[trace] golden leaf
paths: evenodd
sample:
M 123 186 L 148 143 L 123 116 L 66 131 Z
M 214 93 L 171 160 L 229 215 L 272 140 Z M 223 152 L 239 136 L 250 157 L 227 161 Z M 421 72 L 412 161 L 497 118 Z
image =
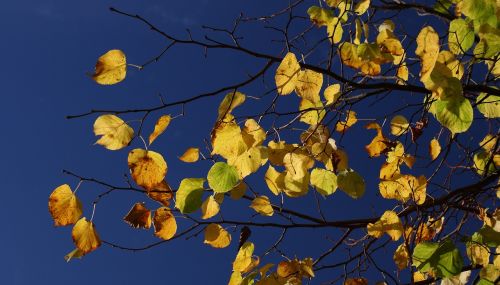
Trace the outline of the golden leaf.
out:
M 208 219 L 218 214 L 220 207 L 219 203 L 216 201 L 215 197 L 211 195 L 204 201 L 201 207 L 202 215 L 202 219 Z
M 69 185 L 65 184 L 58 187 L 53 191 L 49 197 L 48 208 L 56 226 L 64 226 L 76 223 L 82 214 L 82 205 L 80 201 L 72 191 Z
M 403 232 L 403 227 L 396 213 L 392 211 L 385 211 L 378 221 L 374 223 L 367 224 L 368 234 L 377 238 L 380 238 L 385 232 L 390 236 L 392 240 L 396 241 L 400 238 Z
M 253 119 L 249 119 L 245 121 L 245 126 L 242 131 L 242 136 L 248 148 L 249 148 L 262 145 L 266 138 L 266 133 L 264 129 Z
M 435 30 L 430 26 L 425 26 L 419 33 L 417 37 L 417 48 L 415 53 L 421 60 L 421 66 L 422 66 L 420 74 L 422 82 L 426 80 L 430 75 L 433 70 L 439 54 L 439 36 Z
M 199 150 L 200 149 L 191 147 L 187 149 L 181 157 L 179 157 L 180 160 L 187 163 L 192 163 L 198 161 L 199 157 Z
M 400 245 L 399 245 L 397 249 L 395 251 L 393 257 L 393 259 L 398 269 L 401 270 L 405 269 L 408 265 L 409 261 L 409 252 L 405 244 L 404 243 Z
M 390 141 L 382 134 L 382 130 L 379 124 L 377 123 L 372 122 L 372 123 L 367 124 L 366 129 L 373 129 L 377 131 L 377 134 L 368 145 L 365 146 L 366 151 L 367 151 L 369 156 L 372 157 L 377 157 L 384 152 L 388 148 L 388 144 L 386 143 Z
M 96 231 L 92 222 L 88 221 L 83 217 L 75 224 L 72 230 L 72 237 L 73 241 L 77 248 L 83 252 L 84 255 L 96 249 L 101 245 L 101 241 Z
M 217 121 L 221 120 L 222 119 L 232 112 L 235 108 L 239 106 L 245 102 L 246 97 L 243 93 L 237 92 L 231 92 L 233 93 L 228 93 L 220 104 L 218 110 L 218 114 Z
M 154 129 L 153 133 L 150 134 L 149 139 L 149 144 L 151 145 L 156 138 L 164 132 L 169 125 L 171 121 L 171 116 L 169 115 L 162 115 L 157 121 L 154 127 Z
M 106 85 L 110 85 L 115 84 L 121 82 L 125 78 L 127 66 L 126 61 L 126 57 L 124 53 L 120 50 L 111 50 L 106 53 L 99 58 L 95 66 L 95 71 L 92 77 L 98 84 Z
M 430 142 L 429 147 L 429 151 L 431 158 L 431 160 L 435 160 L 439 155 L 441 151 L 441 147 L 439 142 L 437 139 L 433 138 Z
M 231 242 L 231 235 L 224 229 L 219 225 L 218 224 L 210 223 L 205 229 L 205 234 L 204 243 L 209 245 L 215 248 L 224 248 L 228 246 Z
M 117 116 L 107 114 L 109 115 L 102 115 L 97 118 L 94 124 L 93 128 L 95 136 L 103 136 L 96 141 L 96 144 L 102 145 L 106 148 L 110 150 L 117 150 L 129 145 L 134 133 L 133 129 L 129 126 L 121 119 Z
M 340 84 L 333 84 L 329 86 L 324 90 L 324 96 L 326 100 L 326 105 L 329 105 L 337 102 L 337 101 L 341 95 L 340 88 L 341 90 L 341 88 Z
M 262 215 L 267 216 L 272 216 L 274 213 L 274 211 L 268 197 L 266 196 L 257 196 L 252 202 L 250 206 L 254 210 Z
M 346 121 L 339 121 L 336 125 L 336 131 L 342 133 L 346 131 L 353 125 L 357 122 L 356 112 L 352 111 L 349 111 L 347 115 L 347 117 Z
M 153 223 L 155 232 L 155 236 L 156 236 L 164 240 L 168 240 L 175 236 L 177 229 L 177 224 L 174 216 L 171 211 L 168 207 L 160 207 L 155 211 L 153 219 Z
M 158 184 L 152 189 L 147 192 L 147 196 L 153 200 L 157 201 L 158 202 L 164 206 L 168 207 L 173 196 L 173 192 L 171 188 L 167 182 L 163 181 Z
M 321 88 L 323 84 L 323 74 L 312 70 L 307 69 L 299 72 L 297 80 L 295 87 L 295 91 L 300 98 L 306 99 L 313 103 L 320 101 L 320 97 L 319 95 Z
M 277 69 L 275 77 L 275 80 L 278 92 L 281 95 L 287 95 L 293 92 L 295 88 L 297 82 L 298 76 L 300 70 L 300 66 L 295 55 L 289 52 L 283 59 Z
M 245 242 L 241 247 L 238 252 L 236 257 L 233 263 L 233 271 L 238 272 L 245 273 L 253 269 L 255 263 L 259 264 L 252 257 L 252 256 L 254 249 L 254 244 L 250 242 Z
M 407 119 L 403 116 L 401 115 L 397 115 L 392 118 L 390 123 L 391 129 L 391 134 L 395 136 L 399 136 L 407 132 L 409 128 L 409 124 Z
M 132 177 L 138 185 L 143 187 L 148 190 L 152 189 L 162 182 L 164 179 L 168 168 L 166 163 L 161 154 L 155 152 L 142 149 L 135 149 L 130 151 L 128 157 L 128 165 L 131 172 Z
M 344 283 L 344 285 L 368 285 L 368 280 L 365 278 L 348 278 Z
M 151 225 L 151 211 L 145 207 L 144 203 L 137 203 L 133 205 L 133 206 L 125 217 L 123 218 L 126 223 L 135 228 L 140 228 L 149 229 Z

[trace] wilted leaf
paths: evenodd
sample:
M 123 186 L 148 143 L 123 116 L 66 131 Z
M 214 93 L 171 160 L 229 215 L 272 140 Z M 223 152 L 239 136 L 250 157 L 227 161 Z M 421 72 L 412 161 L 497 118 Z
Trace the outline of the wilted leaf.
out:
M 133 129 L 129 126 L 121 119 L 117 116 L 107 114 L 109 115 L 102 115 L 97 118 L 93 127 L 95 136 L 103 136 L 95 143 L 102 145 L 106 148 L 112 150 L 117 150 L 129 145 L 134 133 Z
M 126 223 L 135 228 L 140 228 L 149 229 L 151 225 L 151 211 L 145 207 L 144 203 L 137 203 L 133 205 L 133 206 L 124 218 L 123 218 Z
M 53 219 L 56 226 L 64 226 L 76 223 L 82 214 L 82 205 L 80 201 L 72 191 L 69 185 L 65 184 L 58 187 L 53 191 L 49 197 L 48 208 L 49 206 L 49 211 Z

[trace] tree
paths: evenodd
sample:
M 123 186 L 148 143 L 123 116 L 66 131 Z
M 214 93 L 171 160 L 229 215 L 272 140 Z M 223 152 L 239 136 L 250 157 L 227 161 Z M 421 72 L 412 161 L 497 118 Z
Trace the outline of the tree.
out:
M 215 248 L 235 247 L 238 251 L 231 268 L 228 261 L 229 284 L 301 284 L 303 279 L 322 280 L 332 283 L 365 284 L 372 282 L 428 284 L 441 279 L 456 284 L 472 277 L 482 284 L 493 284 L 499 277 L 500 267 L 498 255 L 500 211 L 496 210 L 500 159 L 498 140 L 499 95 L 498 85 L 499 25 L 500 4 L 493 0 L 440 0 L 427 3 L 407 3 L 400 1 L 341 0 L 311 1 L 297 0 L 266 16 L 238 17 L 231 28 L 204 27 L 205 36 L 193 35 L 190 30 L 183 37 L 168 33 L 145 18 L 111 7 L 113 13 L 133 19 L 164 38 L 168 43 L 159 54 L 140 65 L 130 64 L 122 50 L 111 50 L 98 58 L 92 80 L 103 85 L 117 84 L 124 80 L 129 69 L 140 71 L 161 60 L 175 47 L 198 46 L 208 57 L 212 51 L 231 52 L 254 59 L 260 69 L 232 84 L 194 96 L 168 101 L 160 95 L 160 103 L 154 107 L 133 106 L 127 109 L 93 110 L 67 118 L 94 118 L 94 134 L 99 137 L 96 143 L 112 151 L 126 150 L 130 175 L 124 184 L 118 185 L 65 170 L 66 174 L 80 181 L 73 190 L 67 183 L 57 187 L 49 197 L 49 209 L 56 226 L 74 225 L 71 232 L 76 248 L 65 257 L 69 260 L 90 253 L 102 244 L 93 216 L 82 217 L 84 206 L 95 210 L 102 198 L 123 191 L 137 192 L 138 197 L 123 220 L 133 227 L 146 230 L 151 228 L 160 241 L 140 248 L 133 248 L 106 241 L 108 245 L 125 250 L 143 250 L 180 238 L 204 235 L 203 242 Z M 191 115 L 183 108 L 198 100 L 216 100 L 220 106 L 213 113 L 213 129 L 204 131 L 207 141 L 193 142 L 178 159 L 191 164 L 199 174 L 171 181 L 165 155 L 152 144 L 177 120 Z M 303 233 L 322 250 L 298 257 L 299 249 L 285 246 L 297 230 Z M 79 185 L 93 183 L 102 189 L 90 205 L 83 205 L 75 194 Z M 270 42 L 248 43 L 241 33 L 262 33 L 270 30 L 276 37 Z M 330 208 L 338 200 L 348 204 L 351 210 L 335 214 Z M 263 234 L 273 241 L 268 245 L 253 244 L 253 235 Z M 179 106 L 183 109 L 179 116 L 167 115 Z M 154 131 L 146 134 L 145 127 L 155 122 Z M 260 89 L 258 94 L 246 94 L 250 87 Z

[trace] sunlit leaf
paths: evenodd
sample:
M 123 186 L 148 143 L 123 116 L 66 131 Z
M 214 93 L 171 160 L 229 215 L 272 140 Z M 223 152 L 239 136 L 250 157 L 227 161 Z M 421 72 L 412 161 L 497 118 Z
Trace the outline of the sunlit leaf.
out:
M 378 221 L 374 223 L 367 224 L 368 234 L 377 238 L 380 238 L 385 232 L 389 235 L 394 242 L 399 239 L 403 233 L 403 227 L 399 218 L 395 212 L 391 211 L 385 211 Z
M 402 270 L 406 268 L 408 266 L 409 262 L 409 258 L 410 254 L 405 244 L 404 243 L 400 245 L 399 245 L 397 249 L 395 251 L 393 257 L 393 259 L 398 269 L 398 270 Z
M 254 244 L 250 242 L 245 242 L 241 247 L 239 250 L 237 255 L 233 263 L 233 271 L 238 272 L 245 273 L 251 265 L 252 263 L 252 256 L 254 249 Z
M 285 186 L 284 181 L 286 173 L 284 172 L 278 172 L 273 166 L 269 165 L 268 169 L 265 174 L 265 181 L 268 187 L 274 195 L 279 195 L 283 190 Z
M 439 155 L 441 151 L 441 147 L 439 142 L 437 139 L 433 138 L 430 142 L 429 147 L 429 151 L 431 158 L 431 160 L 435 160 Z
M 156 138 L 164 132 L 169 125 L 171 121 L 171 116 L 169 115 L 164 115 L 160 117 L 155 124 L 153 132 L 150 134 L 149 139 L 149 144 L 151 145 Z
M 70 260 L 75 258 L 79 258 L 79 259 L 83 257 L 84 255 L 83 251 L 82 251 L 78 248 L 76 248 L 70 252 L 66 255 L 65 254 L 64 259 L 67 261 L 65 262 L 70 262 Z
M 480 93 L 480 94 L 476 99 L 477 107 L 480 112 L 487 118 L 496 118 L 500 117 L 500 96 L 493 95 L 485 93 Z
M 391 129 L 391 134 L 395 136 L 399 136 L 407 132 L 409 128 L 409 123 L 407 119 L 403 116 L 401 115 L 397 115 L 392 118 L 390 123 Z
M 202 215 L 202 219 L 208 219 L 218 214 L 220 209 L 220 205 L 219 204 L 216 200 L 214 196 L 211 195 L 204 201 L 201 207 Z
M 388 148 L 388 144 L 389 140 L 383 135 L 382 130 L 379 124 L 372 122 L 374 123 L 370 123 L 365 127 L 368 129 L 373 129 L 377 131 L 377 134 L 368 145 L 365 146 L 366 151 L 367 151 L 369 156 L 372 157 L 376 157 L 380 156 L 380 154 L 384 153 L 387 148 Z
M 356 115 L 357 115 L 355 111 L 349 111 L 347 115 L 346 121 L 340 121 L 336 124 L 335 128 L 337 132 L 341 132 L 342 133 L 346 131 L 355 124 L 358 120 Z
M 420 58 L 421 62 L 421 70 L 420 74 L 421 78 L 421 81 L 425 81 L 430 75 L 433 69 L 438 57 L 439 53 L 439 36 L 435 30 L 430 26 L 425 26 L 419 33 L 416 40 L 417 44 L 417 48 L 415 54 Z
M 224 193 L 229 191 L 236 186 L 239 181 L 239 176 L 237 171 L 235 167 L 228 164 L 224 162 L 216 162 L 210 169 L 207 175 L 208 185 L 217 193 Z
M 295 55 L 289 52 L 283 59 L 278 68 L 276 72 L 275 79 L 277 90 L 280 95 L 287 95 L 293 92 L 295 88 L 298 79 L 298 75 L 300 71 L 300 66 Z
M 327 9 L 316 6 L 312 6 L 308 8 L 307 12 L 309 16 L 311 21 L 318 27 L 325 26 L 330 22 L 333 17 L 333 13 L 332 10 Z
M 354 11 L 356 14 L 361 15 L 365 13 L 369 7 L 370 3 L 370 0 L 359 0 L 355 6 Z
M 327 100 L 326 105 L 329 105 L 337 102 L 337 101 L 341 95 L 340 88 L 341 88 L 340 84 L 333 84 L 329 86 L 324 90 L 324 96 L 326 100 Z
M 152 189 L 147 192 L 147 196 L 163 205 L 168 207 L 173 196 L 173 192 L 170 186 L 166 181 L 162 181 L 162 182 L 158 184 Z
M 337 187 L 337 176 L 332 172 L 325 169 L 315 168 L 311 171 L 310 182 L 321 195 L 327 196 L 332 194 L 336 191 Z
M 174 216 L 171 211 L 168 207 L 160 207 L 155 211 L 153 219 L 153 223 L 155 232 L 155 236 L 156 236 L 164 240 L 168 240 L 172 238 L 175 234 L 177 230 L 177 224 Z
M 192 163 L 198 161 L 199 157 L 199 149 L 197 148 L 190 147 L 185 151 L 183 155 L 179 157 L 180 160 L 187 163 Z
M 297 95 L 314 103 L 320 101 L 320 95 L 319 95 L 323 82 L 323 74 L 309 69 L 304 70 L 299 72 L 295 87 L 295 91 Z
M 473 109 L 470 101 L 461 95 L 452 97 L 447 100 L 441 100 L 439 99 L 432 103 L 431 111 L 439 122 L 453 133 L 461 133 L 467 131 L 471 125 L 473 120 Z
M 420 272 L 428 272 L 432 270 L 438 277 L 451 277 L 457 275 L 462 271 L 463 261 L 459 251 L 451 241 L 448 239 L 441 243 L 425 242 L 417 244 L 412 255 L 413 264 Z
M 75 224 L 72 230 L 72 237 L 73 241 L 77 248 L 83 252 L 84 255 L 96 249 L 101 245 L 101 241 L 94 227 L 94 225 L 91 221 L 87 221 L 85 217 L 83 217 Z
M 334 17 L 328 22 L 327 27 L 327 32 L 329 39 L 333 44 L 337 44 L 338 43 L 342 40 L 343 32 L 343 28 L 340 20 L 338 17 Z
M 69 185 L 65 184 L 58 187 L 53 191 L 49 197 L 48 207 L 51 215 L 54 221 L 55 226 L 64 226 L 76 223 L 82 214 L 82 205 L 80 201 L 76 195 L 72 191 Z
M 270 202 L 269 198 L 266 196 L 259 196 L 252 200 L 250 207 L 260 214 L 264 216 L 271 216 L 275 213 Z
M 205 180 L 204 178 L 186 178 L 181 181 L 179 188 L 176 193 L 176 207 L 183 213 L 191 213 L 195 211 L 202 206 L 203 185 Z
M 245 102 L 246 97 L 243 93 L 237 92 L 231 92 L 226 95 L 223 100 L 220 104 L 218 110 L 218 114 L 217 121 L 221 120 L 223 118 L 228 114 L 232 113 L 233 110 Z
M 106 85 L 110 85 L 115 84 L 121 82 L 125 78 L 127 66 L 126 61 L 126 57 L 124 53 L 120 50 L 111 50 L 104 54 L 105 55 L 100 56 L 95 66 L 95 71 L 92 77 L 98 84 Z
M 458 18 L 460 19 L 455 19 L 451 21 L 449 26 L 448 43 L 449 49 L 455 54 L 461 54 L 466 52 L 473 45 L 474 41 L 474 33 L 472 24 L 469 20 Z
M 152 189 L 163 181 L 167 172 L 168 167 L 162 155 L 156 152 L 142 149 L 135 149 L 130 151 L 128 157 L 128 165 L 131 172 L 131 176 L 138 185 L 143 187 L 146 189 Z
M 215 248 L 224 248 L 228 246 L 231 242 L 231 235 L 223 228 L 220 225 L 212 223 L 205 228 L 204 243 L 209 245 Z
M 108 114 L 109 115 L 102 115 L 97 118 L 93 127 L 95 136 L 102 136 L 96 142 L 96 144 L 102 145 L 106 148 L 112 150 L 117 150 L 122 148 L 128 146 L 133 137 L 134 133 L 133 129 L 129 126 L 121 119 L 117 116 Z

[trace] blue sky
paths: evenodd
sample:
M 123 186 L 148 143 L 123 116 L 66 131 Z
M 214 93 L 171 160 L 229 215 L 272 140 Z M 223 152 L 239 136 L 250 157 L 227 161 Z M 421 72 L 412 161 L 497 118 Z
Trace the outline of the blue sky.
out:
M 134 284 L 225 284 L 229 278 L 237 242 L 222 250 L 215 250 L 203 244 L 201 235 L 187 240 L 178 240 L 146 251 L 128 252 L 104 246 L 81 259 L 66 263 L 63 258 L 73 247 L 70 228 L 54 228 L 47 207 L 48 196 L 55 187 L 67 183 L 74 187 L 79 181 L 62 173 L 62 169 L 118 184 L 124 184 L 123 174 L 127 173 L 126 150 L 113 152 L 93 145 L 96 139 L 92 131 L 94 116 L 66 121 L 65 116 L 85 112 L 93 108 L 112 109 L 153 106 L 159 103 L 158 93 L 168 101 L 182 99 L 232 83 L 257 70 L 263 62 L 224 51 L 211 51 L 206 59 L 202 49 L 190 47 L 176 47 L 164 58 L 140 72 L 131 68 L 125 81 L 115 86 L 99 86 L 89 78 L 97 58 L 108 50 L 118 48 L 125 52 L 129 63 L 140 64 L 157 55 L 165 45 L 165 41 L 136 21 L 112 13 L 107 9 L 112 6 L 147 18 L 166 31 L 181 36 L 186 36 L 185 28 L 191 29 L 194 35 L 200 35 L 202 24 L 230 28 L 241 10 L 250 15 L 263 15 L 275 10 L 287 1 L 130 1 L 54 1 L 20 0 L 3 3 L 0 13 L 0 30 L 3 40 L 0 46 L 3 109 L 0 113 L 3 125 L 1 176 L 4 202 L 0 210 L 5 222 L 0 239 L 3 248 L 0 260 L 0 284 Z M 198 166 L 182 164 L 176 159 L 188 146 L 202 147 L 215 119 L 220 96 L 213 100 L 202 100 L 186 106 L 186 115 L 173 121 L 166 133 L 155 142 L 152 149 L 163 153 L 169 165 L 167 180 L 175 187 L 184 177 L 203 177 L 210 165 L 207 161 Z M 358 135 L 346 136 L 342 144 L 359 149 L 351 155 L 351 166 L 363 175 L 368 182 L 367 194 L 354 209 L 352 200 L 342 193 L 323 201 L 326 215 L 335 219 L 347 216 L 357 218 L 380 214 L 382 206 L 388 207 L 393 204 L 376 197 L 378 171 L 373 172 L 363 148 L 371 139 L 373 132 L 367 136 L 360 124 Z M 140 246 L 156 241 L 151 232 L 133 230 L 121 220 L 133 204 L 144 199 L 136 194 L 120 193 L 100 201 L 96 210 L 95 222 L 102 239 L 129 246 Z M 328 243 L 327 237 L 339 237 L 340 231 L 318 231 L 306 234 L 295 230 L 285 242 L 292 257 L 318 256 Z M 268 32 L 247 32 L 245 43 L 250 47 L 276 55 L 280 55 L 280 46 L 262 42 L 273 34 Z M 85 182 L 78 192 L 85 206 L 84 215 L 90 216 L 92 199 L 105 189 Z M 279 236 L 279 232 L 255 232 L 252 239 L 256 244 L 258 254 L 268 248 Z M 289 201 L 291 207 L 305 205 L 304 212 L 314 211 L 314 195 L 308 195 L 303 202 Z M 164 114 L 180 114 L 181 108 L 173 108 L 152 115 L 145 129 L 151 131 L 156 118 Z M 246 205 L 227 203 L 226 214 L 244 208 L 242 215 L 251 214 Z M 250 95 L 264 93 L 261 85 L 241 90 Z M 257 110 L 257 102 L 248 101 L 248 111 Z M 370 109 L 375 117 L 383 113 L 385 109 Z M 393 254 L 390 247 L 380 257 Z M 141 147 L 140 141 L 135 141 L 131 147 Z M 290 98 L 291 105 L 299 103 L 296 98 Z M 139 119 L 132 114 L 127 120 Z

